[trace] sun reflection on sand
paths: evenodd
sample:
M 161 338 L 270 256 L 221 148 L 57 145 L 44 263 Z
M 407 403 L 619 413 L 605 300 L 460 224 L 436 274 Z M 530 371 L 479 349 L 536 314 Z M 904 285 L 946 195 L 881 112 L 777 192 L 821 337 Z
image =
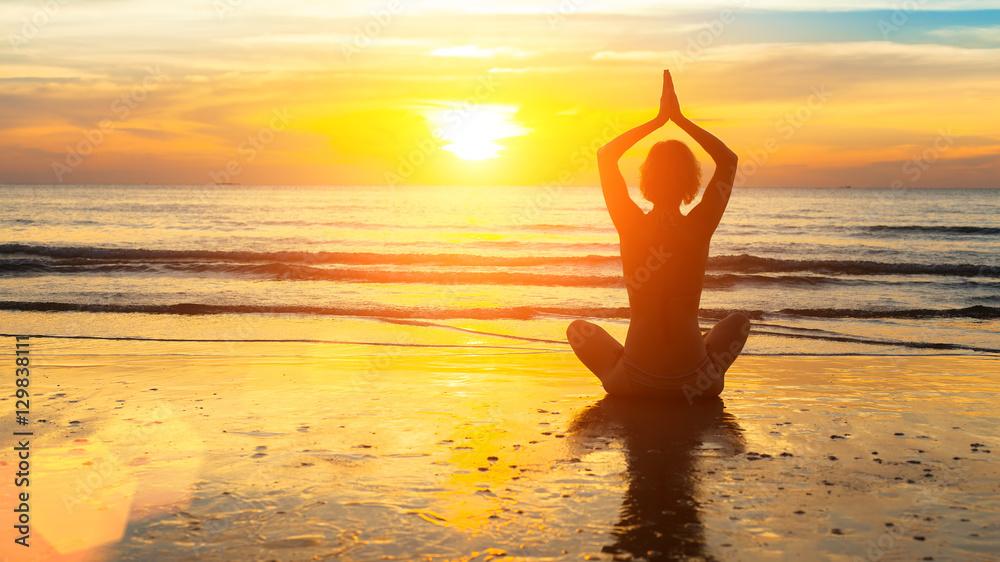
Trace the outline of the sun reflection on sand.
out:
M 877 540 L 889 520 L 929 539 L 906 547 L 921 556 L 961 558 L 996 543 L 996 452 L 969 451 L 969 443 L 996 443 L 995 358 L 742 358 L 722 400 L 693 407 L 608 398 L 571 353 L 489 349 L 245 343 L 210 347 L 185 342 L 74 342 L 44 342 L 47 350 L 64 354 L 44 366 L 34 386 L 49 422 L 40 425 L 32 461 L 32 553 L 53 560 L 154 559 L 249 560 L 265 555 L 278 559 L 382 559 L 423 557 L 456 560 L 508 555 L 525 559 L 644 557 L 653 549 L 667 557 L 760 558 L 776 551 L 806 559 L 816 552 L 863 556 L 867 539 Z M 263 317 L 252 327 L 273 338 L 291 331 L 316 337 L 361 338 L 366 323 Z M 466 334 L 381 324 L 363 337 L 388 341 L 459 342 Z M 218 328 L 223 318 L 193 317 L 173 322 L 187 333 Z M 915 500 L 937 502 L 919 507 L 931 520 L 909 518 Z M 10 501 L 13 478 L 1 479 L 0 498 Z M 141 333 L 154 333 L 163 317 L 147 317 Z M 65 495 L 80 496 L 70 514 Z M 95 351 L 115 360 L 95 363 Z M 0 472 L 12 475 L 9 456 Z

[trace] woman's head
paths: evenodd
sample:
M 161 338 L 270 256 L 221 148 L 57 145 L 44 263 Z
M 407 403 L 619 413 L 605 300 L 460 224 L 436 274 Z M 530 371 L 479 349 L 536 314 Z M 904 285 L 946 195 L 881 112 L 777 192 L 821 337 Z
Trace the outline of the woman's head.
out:
M 681 201 L 686 204 L 694 200 L 700 188 L 701 176 L 700 165 L 693 153 L 684 143 L 676 140 L 660 141 L 651 148 L 647 157 L 640 168 L 640 191 L 645 198 L 656 205 L 679 205 Z

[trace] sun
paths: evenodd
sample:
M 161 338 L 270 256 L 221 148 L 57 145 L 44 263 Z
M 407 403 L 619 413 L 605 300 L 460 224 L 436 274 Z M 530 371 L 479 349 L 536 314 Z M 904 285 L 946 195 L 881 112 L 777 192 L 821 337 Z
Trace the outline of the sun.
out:
M 461 159 L 476 161 L 489 159 L 499 157 L 499 153 L 504 147 L 490 140 L 472 139 L 465 139 L 460 142 L 449 144 L 442 147 L 443 149 L 451 152 Z
M 497 158 L 505 147 L 495 141 L 500 139 L 524 135 L 532 130 L 517 123 L 514 118 L 520 107 L 507 105 L 478 105 L 469 107 L 458 106 L 447 109 L 436 108 L 424 114 L 433 126 L 433 133 L 437 138 L 449 142 L 441 148 L 451 152 L 463 160 L 477 161 Z

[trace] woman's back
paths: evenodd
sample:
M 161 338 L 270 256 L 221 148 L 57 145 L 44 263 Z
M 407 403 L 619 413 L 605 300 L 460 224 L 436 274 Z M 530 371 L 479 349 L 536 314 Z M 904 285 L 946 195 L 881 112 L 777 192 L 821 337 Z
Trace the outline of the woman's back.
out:
M 654 209 L 640 219 L 636 225 L 621 233 L 621 253 L 631 312 L 629 331 L 624 347 L 625 356 L 648 370 L 666 375 L 671 375 L 689 372 L 705 359 L 705 349 L 698 321 L 699 305 L 711 234 L 693 217 Z

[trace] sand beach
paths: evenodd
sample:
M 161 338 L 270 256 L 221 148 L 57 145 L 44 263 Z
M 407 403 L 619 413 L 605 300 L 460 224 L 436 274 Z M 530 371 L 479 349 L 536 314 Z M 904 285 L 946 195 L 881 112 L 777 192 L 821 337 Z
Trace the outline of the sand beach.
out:
M 741 357 L 731 371 L 721 401 L 693 406 L 610 398 L 583 368 L 565 345 L 523 342 L 515 345 L 487 337 L 359 319 L 288 318 L 258 317 L 255 328 L 280 337 L 282 328 L 323 336 L 360 334 L 388 343 L 419 339 L 432 347 L 299 343 L 212 343 L 32 338 L 31 547 L 32 560 L 312 560 L 658 559 L 989 560 L 1000 547 L 1000 468 L 997 360 L 983 356 Z M 191 340 L 219 329 L 222 316 L 80 315 L 91 333 L 129 325 L 155 337 L 157 330 L 184 331 Z M 40 328 L 53 319 L 43 313 L 5 313 L 5 324 Z M 2 460 L 4 505 L 12 505 L 14 461 L 9 453 Z M 9 557 L 14 531 L 5 524 L 2 544 Z M 5 415 L 3 433 L 18 430 Z

